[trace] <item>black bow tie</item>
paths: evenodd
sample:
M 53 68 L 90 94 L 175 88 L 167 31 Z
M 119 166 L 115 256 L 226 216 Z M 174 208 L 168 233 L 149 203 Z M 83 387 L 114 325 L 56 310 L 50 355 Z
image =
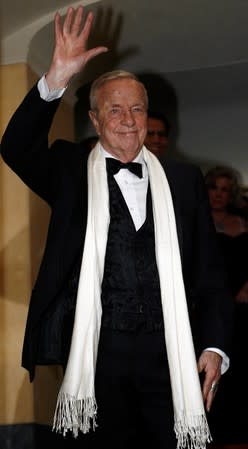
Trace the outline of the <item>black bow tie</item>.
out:
M 119 170 L 124 168 L 127 169 L 140 178 L 142 178 L 142 165 L 141 163 L 133 162 L 123 163 L 120 161 L 116 159 L 112 158 L 106 158 L 106 165 L 108 173 L 114 175 L 119 172 Z

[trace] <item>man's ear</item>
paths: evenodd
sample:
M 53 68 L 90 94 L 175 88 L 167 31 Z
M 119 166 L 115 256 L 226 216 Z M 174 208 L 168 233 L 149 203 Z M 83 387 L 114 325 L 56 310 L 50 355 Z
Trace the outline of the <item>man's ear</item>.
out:
M 97 113 L 95 111 L 89 110 L 88 113 L 91 120 L 95 129 L 97 134 L 100 135 L 100 131 L 99 122 L 97 117 Z

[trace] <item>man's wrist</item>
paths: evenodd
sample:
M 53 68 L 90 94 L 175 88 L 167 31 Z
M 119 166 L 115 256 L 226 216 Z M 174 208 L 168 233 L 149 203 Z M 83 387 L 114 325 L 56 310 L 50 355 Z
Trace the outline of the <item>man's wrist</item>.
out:
M 66 74 L 64 69 L 62 70 L 53 70 L 52 68 L 47 72 L 46 77 L 46 81 L 50 92 L 51 91 L 57 90 L 59 89 L 63 89 L 67 87 L 71 77 L 69 77 Z
M 44 100 L 49 102 L 54 100 L 57 99 L 61 98 L 65 91 L 67 87 L 54 89 L 50 90 L 45 75 L 43 75 L 41 79 L 39 81 L 37 86 L 40 94 L 40 97 Z
M 230 364 L 230 360 L 228 356 L 227 356 L 225 352 L 224 352 L 218 348 L 212 347 L 208 347 L 210 348 L 206 348 L 205 351 L 211 351 L 215 352 L 221 356 L 222 357 L 221 370 L 221 374 L 224 374 L 228 369 Z

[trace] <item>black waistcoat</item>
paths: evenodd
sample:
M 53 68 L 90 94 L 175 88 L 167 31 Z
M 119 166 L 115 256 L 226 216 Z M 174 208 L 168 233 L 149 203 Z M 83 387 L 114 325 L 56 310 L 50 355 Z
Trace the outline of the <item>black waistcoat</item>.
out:
M 113 177 L 108 177 L 110 201 L 110 221 L 105 260 L 105 265 L 102 286 L 102 305 L 103 311 L 102 326 L 113 329 L 133 331 L 142 326 L 148 331 L 161 330 L 163 323 L 159 279 L 155 255 L 155 247 L 154 228 L 150 187 L 148 187 L 146 210 L 147 208 L 146 220 L 140 229 L 136 231 L 133 221 L 125 201 L 117 184 Z
M 153 219 L 150 189 L 148 187 L 147 202 L 147 213 L 146 220 L 142 227 L 136 232 L 132 219 L 124 199 L 116 182 L 113 177 L 109 182 L 110 204 L 110 222 L 106 252 L 104 275 L 102 285 L 102 301 L 103 311 L 102 326 L 120 330 L 128 330 L 132 331 L 142 327 L 150 331 L 162 329 L 163 324 L 159 280 L 155 257 L 155 245 Z M 82 249 L 80 249 L 72 267 L 70 275 L 43 319 L 40 334 L 36 360 L 36 364 L 55 364 L 60 363 L 65 365 L 68 357 L 71 339 L 82 255 Z

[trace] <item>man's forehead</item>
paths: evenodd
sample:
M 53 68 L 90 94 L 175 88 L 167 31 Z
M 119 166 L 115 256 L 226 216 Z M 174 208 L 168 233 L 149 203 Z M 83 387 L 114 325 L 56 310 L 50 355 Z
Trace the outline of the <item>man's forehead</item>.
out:
M 101 96 L 108 97 L 127 97 L 131 94 L 132 95 L 139 96 L 143 98 L 145 96 L 145 92 L 143 87 L 140 83 L 135 80 L 131 79 L 119 79 L 115 80 L 111 80 L 107 82 L 99 88 L 99 92 Z

